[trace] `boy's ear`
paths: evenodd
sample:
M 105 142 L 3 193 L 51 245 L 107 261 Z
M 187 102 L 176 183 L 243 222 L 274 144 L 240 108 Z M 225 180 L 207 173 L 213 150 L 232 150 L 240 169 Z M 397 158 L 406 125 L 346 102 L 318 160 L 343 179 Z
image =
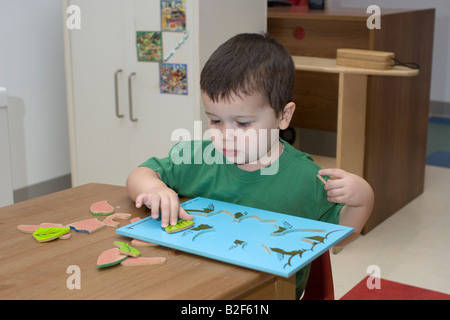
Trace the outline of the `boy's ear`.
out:
M 280 120 L 279 127 L 280 130 L 284 130 L 289 127 L 290 122 L 293 116 L 296 106 L 294 102 L 289 102 L 284 108 L 283 112 L 282 112 Z

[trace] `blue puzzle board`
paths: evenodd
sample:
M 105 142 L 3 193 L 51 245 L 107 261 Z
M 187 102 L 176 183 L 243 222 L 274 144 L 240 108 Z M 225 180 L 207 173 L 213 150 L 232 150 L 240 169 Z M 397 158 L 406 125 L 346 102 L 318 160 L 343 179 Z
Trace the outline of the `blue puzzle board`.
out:
M 183 208 L 194 217 L 194 227 L 175 233 L 167 233 L 162 229 L 160 219 L 156 220 L 148 217 L 118 229 L 116 232 L 121 235 L 142 240 L 213 259 L 285 277 L 289 277 L 353 232 L 353 228 L 337 225 L 249 207 L 205 198 L 198 197 L 182 204 Z

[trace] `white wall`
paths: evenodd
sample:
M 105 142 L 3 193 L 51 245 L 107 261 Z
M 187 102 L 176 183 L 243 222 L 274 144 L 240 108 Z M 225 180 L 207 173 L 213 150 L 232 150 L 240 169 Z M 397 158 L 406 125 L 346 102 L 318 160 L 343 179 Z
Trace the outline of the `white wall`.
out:
M 65 175 L 70 174 L 70 165 L 68 137 L 64 61 L 62 4 L 61 0 L 0 0 L 0 87 L 6 87 L 9 95 L 8 102 L 8 108 L 9 130 L 11 142 L 11 153 L 13 189 L 18 189 Z
M 0 86 L 8 88 L 9 98 L 9 105 L 8 109 L 13 181 L 13 189 L 19 189 L 71 173 L 68 140 L 63 41 L 62 0 L 0 0 Z M 450 0 L 327 0 L 328 7 L 366 7 L 373 4 L 379 5 L 381 9 L 386 8 L 402 8 L 409 9 L 433 7 L 437 9 L 436 14 L 432 77 L 431 100 L 450 102 L 450 64 Z
M 370 5 L 378 5 L 382 13 L 383 8 L 421 9 L 428 8 L 435 8 L 436 10 L 434 37 L 433 60 L 432 77 L 430 99 L 432 100 L 450 103 L 450 12 L 450 0 L 327 0 L 327 4 L 328 8 L 351 7 L 366 8 Z

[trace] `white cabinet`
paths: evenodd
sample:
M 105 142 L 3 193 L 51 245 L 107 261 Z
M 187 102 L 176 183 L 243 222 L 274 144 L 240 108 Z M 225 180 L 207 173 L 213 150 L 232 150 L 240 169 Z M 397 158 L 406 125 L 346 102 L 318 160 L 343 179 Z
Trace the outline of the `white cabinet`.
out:
M 79 7 L 80 29 L 65 28 L 65 43 L 72 182 L 74 186 L 94 182 L 124 185 L 130 171 L 151 156 L 164 157 L 175 142 L 171 140 L 171 133 L 178 128 L 184 128 L 193 133 L 194 121 L 202 119 L 199 79 L 201 68 L 211 53 L 218 45 L 237 33 L 246 32 L 266 32 L 266 0 L 185 0 L 186 18 L 186 32 L 170 32 L 161 30 L 161 0 L 66 0 L 64 11 L 64 20 L 72 16 L 65 11 L 68 6 L 75 5 Z M 136 35 L 138 31 L 162 31 L 162 55 L 164 59 L 181 42 L 183 42 L 167 62 L 187 64 L 187 79 L 188 91 L 187 95 L 160 93 L 160 62 L 142 62 L 137 60 Z
M 0 87 L 0 207 L 1 207 L 13 204 L 13 197 L 11 165 L 10 152 L 10 148 L 8 118 L 8 112 L 7 108 L 8 104 L 8 96 L 6 88 Z

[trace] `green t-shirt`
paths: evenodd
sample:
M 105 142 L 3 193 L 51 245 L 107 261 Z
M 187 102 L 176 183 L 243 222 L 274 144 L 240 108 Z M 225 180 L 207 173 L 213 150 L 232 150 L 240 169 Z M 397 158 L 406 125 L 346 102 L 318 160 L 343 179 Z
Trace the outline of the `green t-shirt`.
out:
M 338 224 L 340 211 L 343 205 L 329 202 L 322 183 L 316 176 L 320 167 L 314 163 L 311 156 L 296 149 L 283 140 L 284 150 L 278 160 L 266 168 L 266 174 L 262 174 L 263 169 L 250 172 L 239 169 L 235 164 L 227 163 L 225 157 L 216 151 L 212 145 L 211 141 L 183 141 L 174 146 L 167 157 L 162 159 L 150 158 L 141 165 L 152 169 L 160 174 L 162 181 L 181 196 L 191 198 L 199 196 L 296 216 Z M 309 275 L 310 265 L 297 272 L 297 296 L 303 292 Z

